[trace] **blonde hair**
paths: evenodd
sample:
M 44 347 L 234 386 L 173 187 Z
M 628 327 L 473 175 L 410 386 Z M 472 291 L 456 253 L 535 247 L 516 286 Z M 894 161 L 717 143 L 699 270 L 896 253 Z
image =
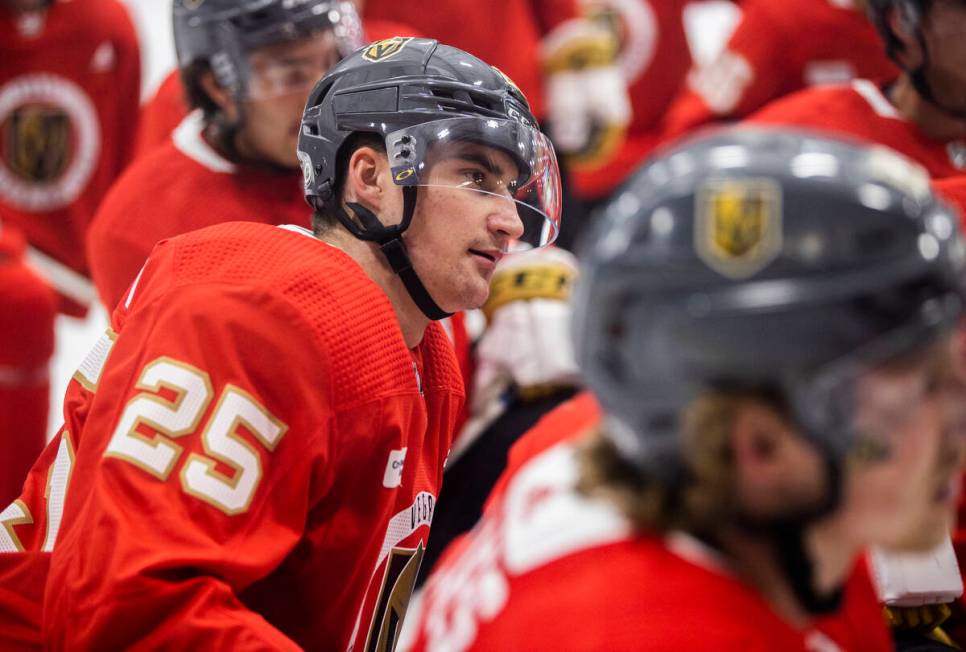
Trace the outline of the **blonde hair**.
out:
M 616 503 L 639 530 L 655 532 L 682 530 L 693 532 L 711 532 L 734 514 L 735 474 L 731 442 L 734 425 L 743 408 L 752 402 L 775 408 L 774 402 L 754 393 L 716 393 L 707 394 L 696 400 L 685 410 L 681 423 L 682 448 L 688 479 L 678 485 L 671 485 L 658 478 L 650 476 L 620 456 L 615 447 L 603 431 L 599 430 L 588 439 L 579 454 L 580 468 L 579 491 L 589 496 L 603 496 Z

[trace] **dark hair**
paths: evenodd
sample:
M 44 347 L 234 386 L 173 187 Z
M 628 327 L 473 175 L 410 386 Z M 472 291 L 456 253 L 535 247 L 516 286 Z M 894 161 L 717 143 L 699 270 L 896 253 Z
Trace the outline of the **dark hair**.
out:
M 180 69 L 185 102 L 192 109 L 202 109 L 206 136 L 219 151 L 229 159 L 236 162 L 241 158 L 236 149 L 235 137 L 240 127 L 240 122 L 231 122 L 222 109 L 211 97 L 205 89 L 201 81 L 204 76 L 212 71 L 210 63 L 206 60 L 198 60 Z
M 333 198 L 322 207 L 314 212 L 312 219 L 312 227 L 315 234 L 320 237 L 324 232 L 338 224 L 334 208 L 337 202 L 341 203 L 343 197 L 344 183 L 349 161 L 353 153 L 362 147 L 370 147 L 384 154 L 386 153 L 385 143 L 381 135 L 370 132 L 356 132 L 348 137 L 337 155 L 334 193 Z

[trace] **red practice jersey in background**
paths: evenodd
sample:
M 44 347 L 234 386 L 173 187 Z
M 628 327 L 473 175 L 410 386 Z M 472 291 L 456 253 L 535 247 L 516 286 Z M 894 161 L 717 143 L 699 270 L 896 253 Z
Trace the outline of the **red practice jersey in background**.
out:
M 612 27 L 620 45 L 619 65 L 627 81 L 633 114 L 625 140 L 614 156 L 599 166 L 572 169 L 570 176 L 575 193 L 582 197 L 604 198 L 631 173 L 659 142 L 661 120 L 691 64 L 691 57 L 683 22 L 683 10 L 688 0 L 582 0 L 590 16 L 604 21 Z
M 453 544 L 428 581 L 414 625 L 401 649 L 422 651 L 499 650 L 651 650 L 792 651 L 887 651 L 893 649 L 864 561 L 858 565 L 847 583 L 842 609 L 800 630 L 778 618 L 759 594 L 730 574 L 724 559 L 696 539 L 679 532 L 664 538 L 634 534 L 629 523 L 610 502 L 581 496 L 574 487 L 578 474 L 574 444 L 592 427 L 599 410 L 590 394 L 579 395 L 550 413 L 517 444 L 506 473 L 475 530 Z
M 367 25 L 373 20 L 396 21 L 413 26 L 421 35 L 464 50 L 501 70 L 519 87 L 527 99 L 535 116 L 539 119 L 543 119 L 543 89 L 540 50 L 540 43 L 544 35 L 567 20 L 580 16 L 579 0 L 507 0 L 496 5 L 478 0 L 417 0 L 413 2 L 400 2 L 396 0 L 366 0 L 364 4 L 364 20 Z
M 850 0 L 745 0 L 741 3 L 742 17 L 722 52 L 708 64 L 692 70 L 665 118 L 666 137 L 674 137 L 711 121 L 741 119 L 777 98 L 809 86 L 847 83 L 851 78 L 867 78 L 879 82 L 891 80 L 898 72 L 887 56 L 883 42 L 863 11 L 855 9 Z
M 180 649 L 348 649 L 387 649 L 403 617 L 425 543 L 463 392 L 452 349 L 439 325 L 431 324 L 417 349 L 407 348 L 388 298 L 350 257 L 298 228 L 230 222 L 169 240 L 155 250 L 136 284 L 112 317 L 111 328 L 85 359 L 67 390 L 64 425 L 30 473 L 20 500 L 0 524 L 0 538 L 27 569 L 43 566 L 33 551 L 53 550 L 43 613 L 44 631 L 53 650 L 127 649 L 136 642 Z
M 138 130 L 135 156 L 138 157 L 169 141 L 172 133 L 189 112 L 179 69 L 174 69 L 161 83 L 152 99 L 148 101 L 142 109 L 140 122 Z M 364 27 L 367 39 L 375 41 L 398 36 L 421 36 L 416 31 L 404 24 L 387 21 L 367 20 Z
M 130 158 L 138 118 L 141 62 L 134 29 L 123 6 L 116 0 L 58 0 L 45 12 L 28 14 L 16 19 L 0 8 L 0 219 L 19 227 L 31 245 L 59 263 L 84 276 L 88 273 L 84 244 L 87 228 L 104 194 Z M 84 313 L 80 306 L 94 297 L 74 297 L 76 305 L 64 308 L 75 314 Z M 52 273 L 48 279 L 57 287 L 58 281 Z
M 54 325 L 57 303 L 55 294 L 44 281 L 23 263 L 24 240 L 10 225 L 0 225 L 0 510 L 19 495 L 24 478 L 45 445 L 50 391 L 48 369 L 54 346 Z
M 134 162 L 106 196 L 88 234 L 88 253 L 92 274 L 99 296 L 108 309 L 113 309 L 136 276 L 156 243 L 163 239 L 222 222 L 243 220 L 277 224 L 289 223 L 307 227 L 311 221 L 311 209 L 305 201 L 301 172 L 297 169 L 286 173 L 273 173 L 233 164 L 222 157 L 203 139 L 201 112 L 195 112 L 185 119 L 173 135 L 172 141 Z
M 878 86 L 869 80 L 853 80 L 849 85 L 826 88 L 807 89 L 776 101 L 747 119 L 750 123 L 788 125 L 816 129 L 890 147 L 922 165 L 933 179 L 937 179 L 962 174 L 966 168 L 966 143 L 958 139 L 944 142 L 930 139 L 914 124 L 906 120 L 886 97 Z

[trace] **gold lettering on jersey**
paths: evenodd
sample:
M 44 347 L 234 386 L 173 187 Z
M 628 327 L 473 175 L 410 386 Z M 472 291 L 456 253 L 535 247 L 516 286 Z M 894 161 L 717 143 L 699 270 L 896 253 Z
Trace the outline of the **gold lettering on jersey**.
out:
M 365 60 L 372 62 L 379 62 L 390 58 L 398 54 L 412 40 L 412 37 L 399 37 L 398 36 L 374 42 L 367 47 L 362 55 Z
M 781 218 L 781 189 L 774 181 L 767 179 L 743 179 L 707 182 L 697 193 L 695 211 L 695 247 L 698 254 L 709 266 L 724 275 L 733 278 L 745 278 L 762 269 L 780 253 L 782 245 Z
M 38 183 L 47 183 L 55 181 L 63 175 L 69 166 L 72 155 L 72 128 L 70 119 L 66 112 L 57 107 L 38 104 L 27 104 L 12 111 L 4 125 L 6 146 L 4 153 L 9 169 L 23 179 Z
M 393 548 L 388 555 L 383 582 L 375 608 L 373 625 L 369 632 L 364 650 L 368 652 L 391 652 L 395 649 L 424 554 L 423 544 L 420 540 L 415 549 L 401 548 Z

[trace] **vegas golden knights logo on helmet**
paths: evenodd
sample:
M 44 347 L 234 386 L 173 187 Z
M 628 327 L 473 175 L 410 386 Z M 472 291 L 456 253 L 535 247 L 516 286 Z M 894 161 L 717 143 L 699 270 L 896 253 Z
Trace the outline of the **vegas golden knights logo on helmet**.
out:
M 412 39 L 412 37 L 398 37 L 398 36 L 371 43 L 364 51 L 362 56 L 366 61 L 375 62 L 383 61 L 392 57 L 399 53 Z
M 723 275 L 735 278 L 747 277 L 762 269 L 779 254 L 782 244 L 781 221 L 781 191 L 779 185 L 768 179 L 742 179 L 736 180 L 707 182 L 697 193 L 695 211 L 695 245 L 698 255 L 711 267 Z
M 31 182 L 44 183 L 55 181 L 65 172 L 71 162 L 71 122 L 69 117 L 62 109 L 36 104 L 27 104 L 13 111 L 3 126 L 5 145 L 3 155 L 10 170 L 22 178 Z

